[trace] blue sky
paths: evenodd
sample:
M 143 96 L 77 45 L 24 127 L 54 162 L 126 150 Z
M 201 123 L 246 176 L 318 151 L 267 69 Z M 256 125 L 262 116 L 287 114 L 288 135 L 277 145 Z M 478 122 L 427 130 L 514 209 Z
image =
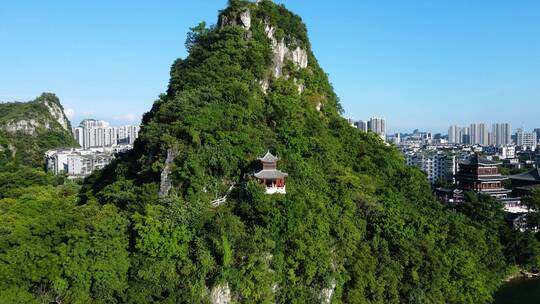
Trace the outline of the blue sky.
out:
M 357 119 L 379 116 L 386 117 L 389 131 L 409 131 L 415 128 L 445 133 L 449 124 L 467 124 L 471 122 L 511 122 L 513 127 L 540 128 L 540 1 L 531 0 L 513 1 L 492 0 L 388 1 L 359 1 L 281 0 L 291 9 L 302 16 L 308 27 L 314 53 L 328 74 L 346 111 L 345 116 Z M 71 114 L 74 124 L 86 116 L 109 120 L 115 124 L 132 123 L 148 110 L 156 97 L 166 89 L 170 65 L 176 57 L 186 57 L 184 42 L 188 29 L 202 21 L 212 24 L 216 21 L 217 11 L 225 6 L 226 0 L 182 1 L 126 1 L 21 0 L 3 2 L 0 11 L 0 101 L 30 100 L 44 91 L 56 93 Z

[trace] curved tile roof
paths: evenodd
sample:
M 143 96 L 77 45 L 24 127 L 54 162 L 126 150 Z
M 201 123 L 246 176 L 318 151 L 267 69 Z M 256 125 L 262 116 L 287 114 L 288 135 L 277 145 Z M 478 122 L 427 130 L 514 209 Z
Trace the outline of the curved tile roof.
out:
M 269 150 L 268 150 L 266 154 L 261 158 L 258 158 L 258 160 L 259 160 L 266 163 L 271 163 L 276 162 L 280 160 L 281 159 L 271 154 Z

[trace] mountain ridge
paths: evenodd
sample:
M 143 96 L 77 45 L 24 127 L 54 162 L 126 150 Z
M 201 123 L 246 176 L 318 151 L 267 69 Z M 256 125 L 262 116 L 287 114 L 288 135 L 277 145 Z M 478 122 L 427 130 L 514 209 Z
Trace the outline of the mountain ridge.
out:
M 23 164 L 35 167 L 40 167 L 42 163 L 43 153 L 48 149 L 66 147 L 74 147 L 78 145 L 73 138 L 71 132 L 71 124 L 65 113 L 60 101 L 56 95 L 52 93 L 43 93 L 33 101 L 25 102 L 8 102 L 0 104 L 0 144 L 2 147 L 4 158 L 12 160 L 19 161 Z
M 133 259 L 129 277 L 128 297 L 142 301 L 201 302 L 224 303 L 235 302 L 283 302 L 418 303 L 422 302 L 487 303 L 500 281 L 505 267 L 499 245 L 481 228 L 475 226 L 465 217 L 445 208 L 433 197 L 422 173 L 405 165 L 402 156 L 395 148 L 387 146 L 375 135 L 351 128 L 341 116 L 342 109 L 327 76 L 318 64 L 310 46 L 305 25 L 299 17 L 280 6 L 265 0 L 256 2 L 230 1 L 228 8 L 220 12 L 217 26 L 208 27 L 203 23 L 193 28 L 185 42 L 190 55 L 173 63 L 168 89 L 144 116 L 140 135 L 131 151 L 122 155 L 108 167 L 87 179 L 80 194 L 81 202 L 97 201 L 114 205 L 132 216 L 130 248 Z M 280 169 L 288 173 L 286 195 L 266 195 L 263 187 L 248 176 L 256 169 L 256 159 L 269 150 L 281 158 Z M 226 201 L 215 208 L 210 203 L 223 196 L 227 192 Z M 241 185 L 228 193 L 231 184 Z

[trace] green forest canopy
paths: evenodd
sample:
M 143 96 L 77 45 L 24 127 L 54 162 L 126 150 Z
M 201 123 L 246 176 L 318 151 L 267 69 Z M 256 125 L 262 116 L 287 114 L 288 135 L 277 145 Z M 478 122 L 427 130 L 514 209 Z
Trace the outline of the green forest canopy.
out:
M 220 27 L 197 26 L 188 36 L 189 56 L 172 64 L 169 87 L 144 117 L 140 136 L 133 148 L 104 169 L 87 178 L 82 187 L 72 183 L 24 187 L 0 199 L 0 302 L 19 303 L 62 301 L 69 303 L 208 303 L 215 288 L 230 288 L 232 301 L 252 303 L 310 303 L 323 301 L 329 289 L 335 303 L 488 303 L 510 266 L 518 264 L 533 268 L 539 264 L 534 260 L 538 245 L 515 237 L 535 238 L 534 234 L 516 234 L 507 228 L 496 202 L 488 197 L 468 197 L 469 206 L 455 212 L 436 201 L 424 176 L 419 170 L 407 167 L 398 151 L 384 144 L 377 136 L 351 128 L 341 116 L 339 101 L 328 79 L 311 52 L 306 29 L 299 17 L 268 0 L 255 4 L 244 1 L 231 1 L 229 8 L 221 12 L 234 21 L 245 9 L 251 12 L 251 28 L 225 24 Z M 264 28 L 269 24 L 280 29 L 284 40 L 308 51 L 308 68 L 302 69 L 290 61 L 284 68 L 287 77 L 272 78 L 273 52 Z M 269 149 L 281 158 L 280 169 L 289 173 L 286 195 L 266 195 L 262 186 L 248 177 L 257 167 L 256 159 Z M 511 241 L 518 246 L 528 244 L 529 256 L 518 260 L 503 246 Z M 173 187 L 166 197 L 158 196 L 165 167 Z M 237 185 L 222 206 L 214 209 L 209 203 L 233 185 Z M 261 86 L 261 81 L 270 83 L 266 92 Z M 179 155 L 166 161 L 177 150 Z

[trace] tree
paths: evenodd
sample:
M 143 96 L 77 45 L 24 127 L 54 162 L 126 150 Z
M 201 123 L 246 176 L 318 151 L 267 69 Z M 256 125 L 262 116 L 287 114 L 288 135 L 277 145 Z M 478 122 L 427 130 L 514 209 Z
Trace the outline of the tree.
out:
M 530 229 L 535 229 L 540 226 L 540 188 L 537 187 L 532 190 L 527 196 L 523 198 L 524 205 L 528 207 L 530 211 L 527 215 L 527 224 Z

